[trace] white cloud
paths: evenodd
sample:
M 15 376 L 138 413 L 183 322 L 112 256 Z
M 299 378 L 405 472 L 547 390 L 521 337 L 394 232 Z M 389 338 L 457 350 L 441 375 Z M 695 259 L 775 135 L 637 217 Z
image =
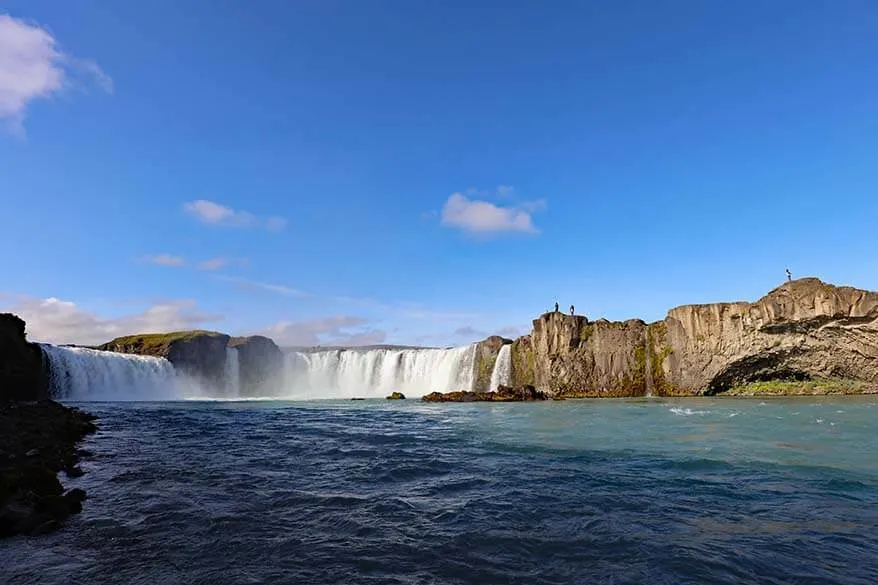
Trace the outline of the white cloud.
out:
M 195 301 L 189 300 L 172 301 L 155 304 L 140 313 L 109 318 L 83 309 L 72 302 L 52 297 L 44 299 L 20 296 L 14 304 L 3 309 L 19 315 L 26 321 L 29 340 L 63 344 L 98 345 L 119 336 L 137 333 L 174 331 L 201 327 L 208 323 L 221 320 L 222 316 L 205 314 L 197 310 Z
M 252 228 L 256 227 L 263 228 L 269 231 L 282 231 L 285 227 L 288 220 L 274 215 L 263 220 L 248 212 L 234 209 L 212 201 L 202 199 L 184 203 L 184 211 L 203 223 L 219 226 L 243 228 Z
M 540 231 L 534 226 L 532 218 L 533 203 L 520 205 L 516 207 L 506 207 L 487 201 L 472 199 L 461 193 L 452 193 L 444 204 L 441 214 L 441 222 L 443 226 L 459 229 L 468 233 L 485 235 L 506 232 L 513 232 L 535 234 Z
M 166 254 L 159 254 L 157 255 L 146 256 L 142 259 L 149 263 L 162 266 L 167 266 L 180 267 L 185 265 L 185 260 L 183 257 Z
M 56 40 L 51 33 L 37 25 L 13 18 L 7 14 L 0 14 L 0 120 L 6 120 L 13 131 L 23 132 L 23 122 L 28 105 L 34 99 L 49 97 L 77 84 L 76 75 L 95 83 L 107 92 L 113 92 L 112 80 L 92 61 L 75 58 L 59 50 Z
M 218 257 L 199 262 L 198 267 L 200 270 L 211 271 L 218 270 L 226 266 L 229 262 L 227 258 L 223 257 Z
M 350 328 L 362 328 L 368 321 L 364 318 L 353 316 L 333 316 L 324 318 L 296 322 L 286 321 L 280 321 L 267 328 L 261 333 L 273 339 L 278 345 L 290 347 L 310 347 L 318 345 L 349 346 L 380 344 L 385 341 L 387 335 L 384 331 L 372 329 L 350 332 Z
M 236 277 L 224 275 L 216 275 L 221 280 L 236 284 L 241 288 L 247 290 L 262 290 L 286 296 L 290 296 L 303 298 L 311 296 L 303 291 L 283 285 L 273 284 L 256 281 L 240 277 Z

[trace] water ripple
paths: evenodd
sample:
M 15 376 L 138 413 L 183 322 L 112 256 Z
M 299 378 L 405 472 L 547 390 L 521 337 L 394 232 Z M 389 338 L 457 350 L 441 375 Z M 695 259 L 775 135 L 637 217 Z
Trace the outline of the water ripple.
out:
M 878 474 L 872 454 L 878 443 L 864 417 L 868 410 L 849 403 L 843 409 L 849 428 L 815 441 L 805 430 L 818 426 L 812 419 L 784 415 L 802 409 L 803 403 L 716 402 L 680 404 L 609 401 L 552 405 L 426 405 L 217 403 L 88 406 L 101 415 L 101 431 L 87 445 L 97 456 L 85 464 L 87 475 L 72 481 L 90 492 L 85 511 L 60 532 L 41 539 L 13 539 L 0 544 L 0 563 L 8 583 L 345 583 L 384 584 L 585 583 L 874 584 L 878 579 Z M 838 403 L 816 406 L 815 415 L 837 415 Z

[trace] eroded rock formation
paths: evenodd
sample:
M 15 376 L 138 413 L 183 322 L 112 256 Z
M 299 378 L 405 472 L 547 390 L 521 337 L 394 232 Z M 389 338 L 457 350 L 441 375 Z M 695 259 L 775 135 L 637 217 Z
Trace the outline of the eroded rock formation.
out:
M 588 397 L 717 394 L 746 383 L 776 379 L 803 380 L 829 378 L 878 384 L 878 293 L 827 284 L 813 277 L 787 282 L 754 303 L 743 302 L 680 306 L 670 311 L 665 319 L 649 325 L 639 320 L 616 322 L 601 320 L 592 322 L 583 317 L 548 312 L 534 321 L 531 334 L 515 340 L 512 347 L 512 385 L 531 384 L 558 397 Z
M 744 383 L 784 378 L 792 379 L 833 378 L 878 383 L 878 293 L 826 284 L 814 277 L 787 282 L 753 304 L 745 302 L 682 306 L 671 310 L 665 320 L 666 334 L 662 348 L 668 353 L 662 363 L 662 370 L 671 389 L 681 389 L 710 394 L 719 393 Z

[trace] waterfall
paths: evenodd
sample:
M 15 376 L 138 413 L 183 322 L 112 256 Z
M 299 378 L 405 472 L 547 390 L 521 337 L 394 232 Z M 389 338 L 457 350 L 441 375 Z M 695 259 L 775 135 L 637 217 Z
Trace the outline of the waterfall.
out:
M 164 400 L 178 398 L 179 387 L 173 365 L 163 358 L 125 354 L 74 347 L 60 347 L 49 345 L 41 345 L 49 364 L 49 380 L 53 396 L 59 399 L 79 401 L 104 400 L 112 401 L 133 400 Z
M 291 352 L 286 357 L 285 396 L 295 399 L 369 397 L 383 397 L 394 391 L 399 391 L 410 397 L 419 397 L 434 391 L 472 390 L 474 381 L 475 345 L 449 349 L 376 349 L 360 350 L 354 349 L 308 352 Z
M 231 347 L 226 347 L 226 358 L 224 372 L 226 398 L 240 398 L 240 370 L 238 349 Z
M 490 381 L 490 391 L 496 391 L 499 385 L 509 385 L 511 372 L 511 344 L 505 344 L 500 349 L 495 362 Z

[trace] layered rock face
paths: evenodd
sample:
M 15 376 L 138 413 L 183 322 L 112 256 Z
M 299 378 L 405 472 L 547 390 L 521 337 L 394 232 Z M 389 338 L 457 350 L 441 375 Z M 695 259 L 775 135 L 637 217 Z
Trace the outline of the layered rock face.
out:
M 240 385 L 242 395 L 251 397 L 274 396 L 281 394 L 283 389 L 284 355 L 277 345 L 269 338 L 263 336 L 233 337 L 228 345 L 238 350 Z
M 514 341 L 512 351 L 512 385 L 531 384 L 556 396 L 577 397 L 716 394 L 749 382 L 783 379 L 790 380 L 833 378 L 878 384 L 878 293 L 829 285 L 813 277 L 785 283 L 754 303 L 741 302 L 683 306 L 672 309 L 664 320 L 649 325 L 637 319 L 623 322 L 589 321 L 584 317 L 548 312 L 534 321 L 532 333 Z
M 178 371 L 216 387 L 223 387 L 227 355 L 226 348 L 231 340 L 230 336 L 220 333 L 204 331 L 188 331 L 163 334 L 150 334 L 136 335 L 118 338 L 100 346 L 99 350 L 163 357 L 169 360 Z
M 517 386 L 531 384 L 540 389 L 562 397 L 595 397 L 638 396 L 647 394 L 646 362 L 647 325 L 642 321 L 611 322 L 604 319 L 593 322 L 582 316 L 570 316 L 560 313 L 547 313 L 534 320 L 532 334 L 519 339 L 513 344 L 512 383 Z
M 48 398 L 48 385 L 43 362 L 43 353 L 38 344 L 26 342 L 25 321 L 13 314 L 3 313 L 0 317 L 0 400 L 35 400 Z
M 754 303 L 747 302 L 681 306 L 671 310 L 665 320 L 667 357 L 662 361 L 662 371 L 671 389 L 710 394 L 719 393 L 743 383 L 783 378 L 793 379 L 836 378 L 878 383 L 878 293 L 829 285 L 815 278 L 807 278 L 786 283 Z

